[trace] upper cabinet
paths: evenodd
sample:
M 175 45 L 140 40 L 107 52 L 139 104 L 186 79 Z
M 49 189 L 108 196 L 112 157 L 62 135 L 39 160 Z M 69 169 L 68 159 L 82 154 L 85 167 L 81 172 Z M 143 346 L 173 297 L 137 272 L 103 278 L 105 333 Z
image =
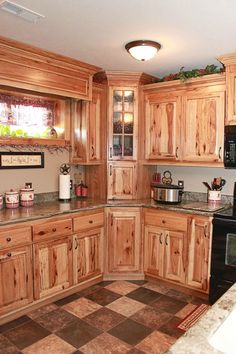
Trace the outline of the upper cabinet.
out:
M 221 63 L 225 65 L 226 73 L 226 95 L 227 99 L 226 104 L 226 125 L 236 125 L 236 53 L 232 53 L 230 54 L 221 56 L 217 58 Z
M 137 160 L 137 126 L 138 120 L 137 114 L 138 110 L 137 103 L 137 97 L 138 95 L 137 88 L 131 87 L 110 87 L 109 90 L 109 154 L 108 156 L 109 160 Z
M 106 89 L 105 85 L 95 84 L 93 86 L 93 93 L 91 101 L 81 101 L 73 100 L 71 104 L 71 113 L 72 117 L 71 126 L 71 142 L 72 146 L 71 157 L 71 162 L 77 164 L 101 164 L 105 157 L 105 147 L 106 145 L 105 140 L 106 118 Z
M 214 165 L 221 166 L 223 163 L 223 141 L 224 127 L 225 105 L 225 74 L 215 74 L 199 78 L 191 79 L 184 83 L 177 81 L 167 82 L 143 86 L 144 98 L 145 130 L 145 137 L 143 138 L 145 151 L 145 159 L 151 161 L 158 161 L 158 164 L 169 164 Z
M 98 67 L 91 65 L 66 57 L 43 50 L 12 40 L 0 36 L 0 84 L 6 86 L 44 93 L 76 98 L 83 99 L 91 99 L 92 93 L 92 77 L 95 72 L 99 71 Z

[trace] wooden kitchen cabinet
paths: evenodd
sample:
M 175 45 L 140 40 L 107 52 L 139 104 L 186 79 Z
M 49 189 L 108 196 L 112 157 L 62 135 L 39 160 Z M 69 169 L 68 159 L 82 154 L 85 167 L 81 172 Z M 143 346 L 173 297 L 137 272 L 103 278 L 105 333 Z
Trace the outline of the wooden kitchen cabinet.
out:
M 152 275 L 183 284 L 185 283 L 186 259 L 187 226 L 187 217 L 176 214 L 163 212 L 151 211 L 145 211 L 144 218 L 145 229 L 144 234 L 144 270 L 147 274 Z
M 104 209 L 98 209 L 96 210 L 86 211 L 81 213 L 73 219 L 73 229 L 76 233 L 73 237 L 73 281 L 75 285 L 85 280 L 93 278 L 103 273 L 103 264 L 104 236 Z
M 110 208 L 108 212 L 107 246 L 107 273 L 119 274 L 129 274 L 141 272 L 141 238 L 140 233 L 141 229 L 140 220 L 140 208 L 125 208 Z
M 56 218 L 41 220 L 32 226 L 33 233 L 34 276 L 34 293 L 35 299 L 38 299 L 51 296 L 71 286 L 72 284 L 72 220 L 68 217 L 64 218 L 58 217 Z
M 106 90 L 105 85 L 93 84 L 92 99 L 90 102 L 86 101 L 73 101 L 72 103 L 71 142 L 72 146 L 71 153 L 71 163 L 80 164 L 87 164 L 92 165 L 101 164 L 105 157 L 105 150 L 106 104 Z
M 189 232 L 188 250 L 187 285 L 205 292 L 209 292 L 209 279 L 210 273 L 209 271 L 210 265 L 211 235 L 212 231 L 212 226 L 211 222 L 212 218 L 201 216 L 196 215 L 191 218 L 190 233 Z
M 0 251 L 0 315 L 5 314 L 29 304 L 33 301 L 33 292 L 32 261 L 32 251 L 30 245 L 27 245 L 19 247 L 8 248 L 4 250 Z
M 224 125 L 225 105 L 225 91 L 218 91 L 214 88 L 212 90 L 208 89 L 204 89 L 200 92 L 188 91 L 183 98 L 183 110 L 182 151 L 182 160 L 190 162 L 207 162 L 211 163 L 218 162 L 223 162 Z
M 63 238 L 53 239 L 42 242 L 37 243 L 33 245 L 34 253 L 34 287 L 35 299 L 39 299 L 44 297 L 48 297 L 70 287 L 72 284 L 72 237 L 65 237 Z
M 108 175 L 107 179 L 108 183 L 108 191 L 107 195 L 108 199 L 135 199 L 137 191 L 137 180 L 136 163 L 132 162 L 127 162 L 112 162 L 108 163 Z
M 181 101 L 181 97 L 164 97 L 161 95 L 155 94 L 145 95 L 145 131 L 145 157 L 147 160 L 158 159 L 179 160 L 180 136 L 180 123 Z
M 220 167 L 223 162 L 223 143 L 224 127 L 225 105 L 225 74 L 215 74 L 187 80 L 184 84 L 178 80 L 143 86 L 145 122 L 146 128 L 146 133 L 143 138 L 145 151 L 145 158 L 147 162 L 154 163 L 155 160 L 159 164 L 190 165 L 215 166 L 217 163 Z

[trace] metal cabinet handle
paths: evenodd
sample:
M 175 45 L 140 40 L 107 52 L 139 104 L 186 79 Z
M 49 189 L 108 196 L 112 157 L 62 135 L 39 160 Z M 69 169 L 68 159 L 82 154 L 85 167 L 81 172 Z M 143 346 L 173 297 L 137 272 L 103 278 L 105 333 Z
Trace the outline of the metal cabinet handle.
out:
M 219 147 L 218 157 L 221 161 L 221 153 L 222 147 Z
M 110 165 L 109 169 L 109 173 L 111 177 L 112 175 L 112 165 Z
M 175 157 L 178 158 L 178 149 L 180 148 L 176 147 Z
M 78 247 L 78 241 L 76 237 L 75 240 L 75 251 Z
M 95 150 L 93 146 L 91 146 L 91 155 L 93 158 L 95 154 Z
M 166 246 L 168 246 L 168 234 L 166 234 L 165 241 Z
M 159 236 L 159 243 L 162 244 L 163 243 L 162 240 L 162 236 L 163 236 L 162 232 Z
M 204 236 L 206 239 L 207 235 L 207 225 L 204 225 Z
M 111 150 L 113 150 L 111 146 L 109 150 L 110 151 L 110 155 L 109 153 L 110 159 L 113 157 L 113 151 Z

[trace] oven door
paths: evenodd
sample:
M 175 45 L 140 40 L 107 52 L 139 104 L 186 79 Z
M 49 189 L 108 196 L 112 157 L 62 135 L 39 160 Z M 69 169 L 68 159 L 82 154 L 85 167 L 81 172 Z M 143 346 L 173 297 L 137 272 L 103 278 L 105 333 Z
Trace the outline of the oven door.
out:
M 211 267 L 210 290 L 210 302 L 213 303 L 221 296 L 235 283 L 236 279 L 236 220 L 230 220 L 216 217 L 213 221 L 213 231 L 212 246 Z

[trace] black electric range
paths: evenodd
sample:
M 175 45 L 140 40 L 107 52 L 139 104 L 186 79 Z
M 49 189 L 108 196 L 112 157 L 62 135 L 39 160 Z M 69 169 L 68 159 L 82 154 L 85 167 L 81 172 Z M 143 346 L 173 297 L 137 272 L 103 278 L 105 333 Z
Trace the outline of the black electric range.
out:
M 235 208 L 230 208 L 225 210 L 221 210 L 214 214 L 213 223 L 212 249 L 211 264 L 210 290 L 209 299 L 212 304 L 225 293 L 236 281 L 236 212 Z

